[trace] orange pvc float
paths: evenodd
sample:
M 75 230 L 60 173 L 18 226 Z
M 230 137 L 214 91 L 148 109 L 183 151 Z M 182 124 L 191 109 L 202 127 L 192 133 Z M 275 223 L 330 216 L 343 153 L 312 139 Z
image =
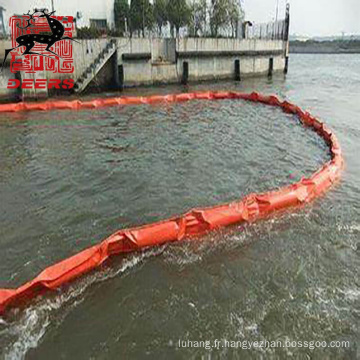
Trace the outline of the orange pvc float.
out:
M 264 96 L 257 93 L 246 94 L 233 92 L 205 92 L 172 95 L 141 97 L 121 97 L 100 99 L 83 102 L 79 100 L 69 101 L 50 101 L 39 103 L 28 103 L 4 104 L 0 105 L 0 112 L 11 112 L 62 109 L 79 109 L 109 106 L 144 104 L 151 104 L 163 102 L 177 102 L 204 99 L 241 99 L 280 107 L 284 112 L 296 114 L 304 125 L 312 128 L 328 143 L 331 153 L 331 160 L 310 177 L 293 184 L 274 191 L 258 194 L 249 194 L 245 198 L 226 204 L 208 208 L 194 209 L 183 215 L 136 228 L 120 230 L 110 236 L 97 245 L 91 247 L 44 270 L 35 278 L 16 289 L 0 289 L 0 314 L 10 307 L 32 298 L 49 290 L 53 290 L 98 267 L 112 256 L 162 244 L 168 242 L 177 241 L 190 236 L 199 235 L 214 229 L 242 222 L 252 222 L 258 219 L 266 217 L 273 212 L 299 206 L 312 201 L 330 188 L 335 181 L 339 179 L 343 163 L 343 158 L 339 143 L 333 132 L 317 119 L 295 105 L 285 101 L 281 102 L 276 96 Z

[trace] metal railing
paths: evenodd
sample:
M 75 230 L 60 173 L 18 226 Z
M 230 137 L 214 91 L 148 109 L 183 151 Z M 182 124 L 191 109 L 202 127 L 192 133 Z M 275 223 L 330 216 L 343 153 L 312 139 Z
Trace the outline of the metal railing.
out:
M 260 23 L 258 24 L 254 23 L 245 25 L 245 38 L 250 39 L 255 39 L 278 40 L 286 40 L 286 19 L 278 21 L 267 23 Z

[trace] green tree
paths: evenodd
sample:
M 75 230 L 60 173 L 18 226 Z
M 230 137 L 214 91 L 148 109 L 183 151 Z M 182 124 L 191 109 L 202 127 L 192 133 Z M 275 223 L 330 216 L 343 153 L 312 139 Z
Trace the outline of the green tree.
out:
M 131 0 L 130 11 L 130 29 L 131 35 L 135 31 L 141 32 L 143 37 L 145 37 L 145 29 L 151 30 L 153 28 L 154 20 L 153 11 L 153 7 L 149 0 Z
M 227 25 L 227 0 L 212 0 L 212 1 L 211 5 L 209 9 L 210 21 L 210 26 L 211 36 L 213 37 L 217 37 L 219 33 L 219 29 L 225 25 Z
M 206 0 L 193 0 L 190 6 L 191 13 L 191 17 L 189 27 L 189 32 L 191 36 L 195 36 L 204 35 L 206 32 L 207 7 L 207 5 Z
M 154 11 L 154 18 L 158 28 L 159 37 L 162 33 L 162 27 L 166 24 L 168 20 L 167 9 L 168 4 L 168 0 L 155 0 L 153 9 Z
M 230 24 L 231 30 L 231 36 L 236 38 L 238 29 L 239 23 L 243 18 L 244 13 L 241 7 L 240 3 L 235 0 L 228 0 L 228 23 Z
M 229 27 L 231 32 L 231 36 L 235 36 L 238 25 L 239 19 L 243 16 L 243 12 L 241 7 L 241 3 L 237 0 L 212 0 L 212 2 L 209 10 L 210 24 L 211 35 L 214 37 L 220 36 L 219 35 L 220 30 L 224 30 L 228 34 Z
M 114 5 L 114 17 L 116 30 L 119 34 L 122 37 L 126 30 L 126 22 L 128 21 L 129 13 L 129 5 L 127 0 L 115 0 Z
M 172 35 L 175 28 L 176 34 L 178 37 L 180 28 L 189 24 L 191 17 L 191 9 L 187 4 L 187 0 L 169 0 L 167 8 L 168 19 L 170 23 Z

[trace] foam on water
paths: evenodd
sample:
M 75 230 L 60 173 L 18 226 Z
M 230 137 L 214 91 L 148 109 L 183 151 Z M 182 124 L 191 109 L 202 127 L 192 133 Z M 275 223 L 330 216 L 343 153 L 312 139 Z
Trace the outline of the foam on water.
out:
M 5 360 L 19 360 L 24 359 L 29 350 L 37 347 L 39 343 L 44 336 L 50 323 L 60 325 L 62 321 L 70 311 L 84 300 L 84 293 L 88 287 L 96 283 L 108 280 L 117 276 L 124 274 L 140 264 L 148 258 L 158 255 L 163 251 L 163 247 L 154 249 L 131 255 L 123 260 L 118 266 L 112 267 L 85 277 L 77 281 L 66 290 L 50 298 L 38 300 L 37 303 L 22 311 L 16 309 L 12 311 L 13 321 L 7 322 L 0 317 L 0 326 L 5 325 L 4 329 L 0 333 L 1 335 L 11 338 L 11 344 L 6 347 L 3 354 Z

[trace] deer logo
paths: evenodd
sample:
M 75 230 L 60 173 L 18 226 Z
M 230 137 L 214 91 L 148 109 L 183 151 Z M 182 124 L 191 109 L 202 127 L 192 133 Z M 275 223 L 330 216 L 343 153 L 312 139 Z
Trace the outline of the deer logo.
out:
M 33 25 L 36 20 L 34 16 L 36 14 L 42 14 L 36 17 L 41 18 L 46 18 L 52 34 L 51 35 L 39 34 L 27 34 L 16 37 L 17 46 L 13 48 L 9 49 L 5 49 L 5 56 L 2 64 L 2 68 L 3 68 L 7 57 L 10 52 L 20 47 L 25 46 L 25 50 L 22 55 L 32 54 L 51 58 L 51 56 L 31 51 L 31 49 L 35 46 L 35 42 L 48 45 L 45 50 L 61 58 L 61 57 L 50 49 L 56 42 L 67 39 L 73 41 L 77 42 L 77 41 L 67 36 L 63 37 L 65 29 L 62 23 L 53 17 L 50 17 L 56 12 L 54 11 L 49 13 L 46 9 L 42 10 L 35 9 L 31 15 L 29 10 L 28 14 L 23 14 L 29 16 L 29 19 L 26 20 L 27 24 L 25 27 L 18 27 L 21 29 L 25 29 Z M 31 23 L 33 19 L 34 23 Z

